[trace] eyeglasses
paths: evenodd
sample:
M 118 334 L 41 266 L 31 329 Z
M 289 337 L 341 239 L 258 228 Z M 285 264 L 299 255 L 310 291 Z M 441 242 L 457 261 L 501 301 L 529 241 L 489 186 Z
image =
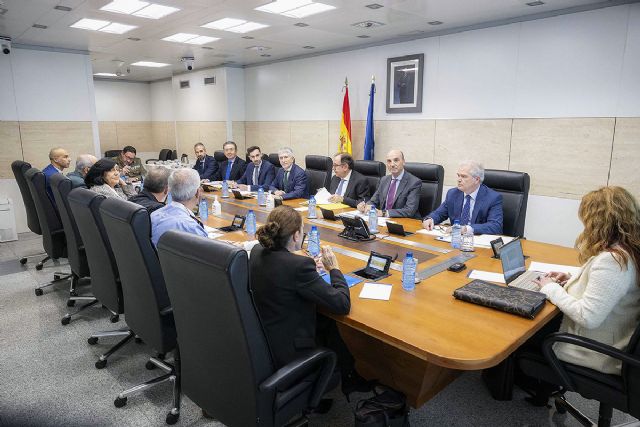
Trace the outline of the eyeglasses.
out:
M 332 166 L 334 169 L 338 167 L 343 166 L 343 164 L 333 164 Z

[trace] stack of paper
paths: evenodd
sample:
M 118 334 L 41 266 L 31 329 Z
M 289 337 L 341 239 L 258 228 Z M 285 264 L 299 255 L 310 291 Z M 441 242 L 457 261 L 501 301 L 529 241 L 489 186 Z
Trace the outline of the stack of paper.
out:
M 383 300 L 389 300 L 391 293 L 392 289 L 392 285 L 388 284 L 374 283 L 366 282 L 368 283 L 364 283 L 363 287 L 359 296 L 361 298 Z
M 501 273 L 488 272 L 479 270 L 472 270 L 468 276 L 471 279 L 477 279 L 491 282 L 500 283 L 505 283 L 504 277 L 505 276 Z

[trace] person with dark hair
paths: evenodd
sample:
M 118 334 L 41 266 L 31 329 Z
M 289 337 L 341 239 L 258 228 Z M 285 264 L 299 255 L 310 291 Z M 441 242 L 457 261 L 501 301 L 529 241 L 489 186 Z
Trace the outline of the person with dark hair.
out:
M 92 165 L 85 177 L 85 183 L 88 188 L 108 198 L 120 198 L 125 200 L 134 193 L 133 189 L 122 181 L 120 177 L 120 171 L 115 161 L 108 158 L 102 158 Z
M 359 202 L 366 200 L 370 197 L 370 192 L 368 183 L 365 177 L 361 174 L 354 170 L 354 161 L 352 155 L 345 153 L 338 153 L 333 158 L 333 167 L 334 175 L 331 180 L 328 190 L 332 195 L 329 200 L 333 203 L 343 203 L 351 207 L 356 208 Z
M 125 146 L 119 155 L 112 159 L 116 162 L 122 174 L 131 182 L 140 180 L 144 170 L 140 158 L 136 157 L 137 152 L 134 146 Z
M 203 143 L 199 142 L 194 145 L 194 151 L 197 158 L 195 164 L 193 168 L 198 172 L 201 180 L 214 180 L 214 179 L 219 167 L 213 156 L 207 155 L 206 148 Z
M 275 176 L 275 168 L 269 161 L 263 161 L 261 150 L 258 146 L 252 146 L 247 149 L 247 154 L 251 162 L 248 164 L 244 174 L 237 182 L 242 190 L 257 191 L 261 185 L 267 192 Z
M 165 206 L 168 190 L 168 181 L 171 170 L 161 166 L 151 167 L 144 180 L 143 188 L 139 193 L 129 197 L 129 201 L 140 205 L 146 208 L 150 214 L 156 210 Z
M 215 176 L 215 180 L 220 181 L 238 181 L 243 175 L 246 168 L 246 162 L 237 156 L 237 146 L 235 142 L 231 141 L 226 141 L 223 145 L 223 150 L 227 160 L 219 163 L 219 168 Z

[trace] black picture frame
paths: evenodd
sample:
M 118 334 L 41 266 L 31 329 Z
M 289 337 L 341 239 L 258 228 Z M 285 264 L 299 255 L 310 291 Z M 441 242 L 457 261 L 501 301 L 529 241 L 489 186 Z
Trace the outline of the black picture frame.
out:
M 389 114 L 404 113 L 422 113 L 423 84 L 424 64 L 424 54 L 415 54 L 392 58 L 387 58 L 387 80 L 386 111 Z

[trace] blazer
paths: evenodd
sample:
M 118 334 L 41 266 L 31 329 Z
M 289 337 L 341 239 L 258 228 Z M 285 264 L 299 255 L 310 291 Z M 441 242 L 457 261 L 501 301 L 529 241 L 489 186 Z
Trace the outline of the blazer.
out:
M 471 217 L 470 222 L 475 234 L 502 234 L 503 230 L 503 218 L 502 195 L 483 184 L 479 188 Z M 438 224 L 449 218 L 452 222 L 461 217 L 463 207 L 464 193 L 457 188 L 453 188 L 448 191 L 444 202 L 434 211 L 429 214 L 425 218 L 433 218 L 434 224 Z
M 42 171 L 43 174 L 45 178 L 45 186 L 47 194 L 52 202 L 55 207 L 56 205 L 55 200 L 52 191 L 49 178 L 53 175 L 57 173 L 61 173 L 51 164 L 47 165 Z
M 560 331 L 579 335 L 624 350 L 633 334 L 640 316 L 640 287 L 637 282 L 635 265 L 630 261 L 627 269 L 621 268 L 611 252 L 603 251 L 587 261 L 576 276 L 570 278 L 564 287 L 554 282 L 548 283 L 539 290 L 564 313 Z M 576 365 L 584 366 L 608 374 L 621 375 L 621 362 L 606 355 L 564 343 L 555 343 L 554 351 L 560 359 Z
M 85 183 L 84 178 L 80 173 L 76 171 L 72 171 L 66 175 L 70 180 L 72 183 L 72 188 L 87 188 Z
M 365 177 L 357 171 L 352 170 L 344 195 L 343 203 L 351 207 L 356 207 L 359 202 L 369 198 L 370 195 L 368 183 Z M 335 194 L 341 180 L 338 176 L 333 176 L 328 189 L 331 194 Z
M 255 166 L 252 162 L 248 162 L 244 175 L 236 182 L 239 184 L 250 185 L 250 191 L 256 191 L 259 186 L 263 186 L 263 188 L 267 191 L 275 176 L 275 169 L 273 165 L 268 161 L 263 159 L 260 166 L 260 170 L 258 176 L 258 185 L 251 185 L 253 181 L 253 175 Z
M 214 180 L 215 176 L 218 171 L 219 165 L 212 156 L 206 155 L 203 161 L 197 159 L 193 168 L 199 173 L 201 179 Z
M 270 190 L 273 191 L 280 190 L 284 191 L 283 200 L 299 198 L 309 198 L 308 180 L 305 171 L 300 167 L 294 163 L 290 170 L 289 176 L 288 189 L 285 190 L 283 185 L 284 175 L 284 168 L 280 168 L 277 172 L 274 179 L 270 185 Z
M 243 175 L 245 171 L 247 165 L 246 161 L 236 156 L 232 166 L 230 175 L 229 180 L 234 181 L 238 181 Z M 218 170 L 215 174 L 215 181 L 223 181 L 227 170 L 228 160 L 224 161 L 219 163 L 218 166 L 219 166 Z
M 395 199 L 392 209 L 388 210 L 388 217 L 406 217 L 419 219 L 420 217 L 418 210 L 421 185 L 421 180 L 405 170 L 403 177 L 397 186 Z M 379 209 L 386 209 L 386 200 L 388 192 L 392 179 L 392 175 L 387 175 L 381 178 L 378 188 L 369 201 Z
M 269 250 L 259 244 L 253 247 L 249 260 L 250 284 L 255 304 L 266 334 L 269 345 L 278 369 L 310 349 L 316 347 L 316 311 L 318 306 L 330 313 L 342 315 L 350 313 L 350 293 L 343 275 L 337 268 L 330 271 L 331 285 L 327 284 L 317 272 L 314 260 L 310 257 L 294 254 L 285 249 L 277 250 Z
M 138 193 L 129 197 L 129 201 L 137 204 L 142 206 L 146 208 L 149 214 L 150 214 L 156 210 L 161 208 L 165 206 L 165 204 L 157 200 L 153 194 L 144 189 L 143 189 Z

